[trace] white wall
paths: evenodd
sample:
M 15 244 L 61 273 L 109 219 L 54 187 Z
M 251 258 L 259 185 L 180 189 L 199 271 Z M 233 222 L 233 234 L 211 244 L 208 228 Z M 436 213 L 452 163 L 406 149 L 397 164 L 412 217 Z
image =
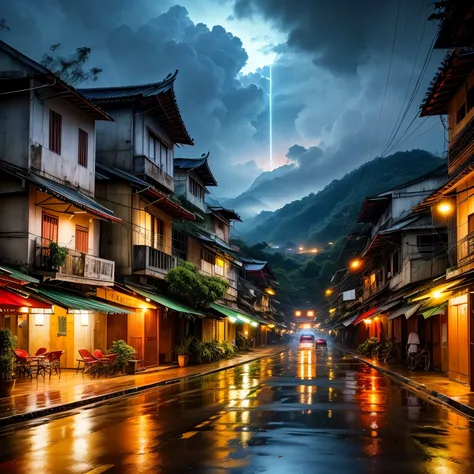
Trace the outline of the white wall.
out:
M 34 145 L 38 144 L 42 145 L 41 171 L 49 177 L 53 177 L 71 184 L 74 187 L 80 187 L 83 192 L 93 195 L 95 183 L 95 121 L 65 100 L 58 98 L 50 98 L 54 93 L 51 89 L 47 88 L 34 95 L 31 101 L 31 124 L 30 129 L 31 143 Z M 61 156 L 49 150 L 49 127 L 50 109 L 62 115 Z M 86 169 L 78 163 L 78 144 L 79 128 L 88 133 L 88 165 Z

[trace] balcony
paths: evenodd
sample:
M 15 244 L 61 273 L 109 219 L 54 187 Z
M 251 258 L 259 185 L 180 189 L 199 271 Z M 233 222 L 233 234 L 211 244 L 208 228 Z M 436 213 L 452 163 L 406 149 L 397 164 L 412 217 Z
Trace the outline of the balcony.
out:
M 186 193 L 186 200 L 197 208 L 204 212 L 206 212 L 206 207 L 204 202 L 194 195 L 188 190 Z
M 450 175 L 464 163 L 472 158 L 474 154 L 474 118 L 472 118 L 452 141 L 449 146 L 448 155 L 448 166 Z
M 143 179 L 148 178 L 152 180 L 169 191 L 174 192 L 174 182 L 173 177 L 169 175 L 165 172 L 155 163 L 145 156 L 142 155 L 134 157 L 133 168 L 134 174 Z
M 450 268 L 446 269 L 446 278 L 450 279 L 458 277 L 464 273 L 474 270 L 474 231 L 457 242 L 457 266 Z
M 164 278 L 169 270 L 176 267 L 178 263 L 177 258 L 163 252 L 152 247 L 143 245 L 135 245 L 133 248 L 133 264 L 132 269 L 134 273 L 146 275 L 161 279 Z
M 40 274 L 56 280 L 66 281 L 83 284 L 88 284 L 98 286 L 111 286 L 114 284 L 115 262 L 103 259 L 71 249 L 69 249 L 64 265 L 56 269 L 52 267 L 49 255 L 50 251 L 49 247 L 41 247 L 39 252 L 40 260 L 37 265 Z

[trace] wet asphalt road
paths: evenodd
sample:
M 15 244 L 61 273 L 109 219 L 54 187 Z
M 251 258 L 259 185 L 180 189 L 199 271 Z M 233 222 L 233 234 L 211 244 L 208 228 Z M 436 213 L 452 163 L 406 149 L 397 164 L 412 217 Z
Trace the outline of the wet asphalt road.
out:
M 171 473 L 236 473 L 406 474 L 474 474 L 474 433 L 464 418 L 417 398 L 373 370 L 336 351 L 320 357 L 312 351 L 292 348 L 289 352 L 195 380 L 148 391 L 136 396 L 111 401 L 106 404 L 8 428 L 0 432 L 0 472 L 17 473 Z

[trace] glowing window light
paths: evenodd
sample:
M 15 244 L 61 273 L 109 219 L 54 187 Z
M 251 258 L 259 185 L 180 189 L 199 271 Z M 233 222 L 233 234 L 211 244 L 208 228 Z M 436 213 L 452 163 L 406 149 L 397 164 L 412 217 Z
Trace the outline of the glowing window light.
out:
M 297 310 L 297 312 L 296 310 L 294 314 L 296 314 L 294 315 L 298 317 L 302 315 L 302 312 L 300 310 Z
M 311 310 L 307 312 L 307 316 L 310 317 L 314 317 L 315 314 L 313 310 Z

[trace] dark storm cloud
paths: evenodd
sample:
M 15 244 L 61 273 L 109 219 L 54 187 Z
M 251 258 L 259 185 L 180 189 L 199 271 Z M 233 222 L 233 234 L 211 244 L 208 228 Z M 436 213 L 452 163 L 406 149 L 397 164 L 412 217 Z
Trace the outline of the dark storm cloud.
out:
M 92 47 L 91 66 L 101 67 L 104 71 L 96 84 L 112 86 L 160 81 L 170 73 L 179 70 L 176 88 L 179 105 L 186 124 L 196 143 L 194 148 L 176 149 L 176 156 L 200 156 L 203 151 L 211 150 L 213 168 L 221 187 L 231 193 L 243 191 L 261 170 L 251 158 L 256 130 L 252 125 L 265 108 L 265 92 L 261 86 L 263 79 L 258 84 L 240 79 L 240 72 L 247 62 L 248 56 L 240 39 L 218 25 L 209 27 L 191 20 L 185 7 L 175 5 L 170 7 L 168 2 L 158 2 L 158 8 L 148 1 L 109 0 L 93 1 L 46 0 L 42 3 L 31 0 L 20 0 L 14 5 L 0 6 L 0 18 L 5 18 L 13 31 L 1 38 L 38 60 L 51 44 L 61 42 L 64 54 L 84 45 Z M 237 167 L 233 164 L 240 161 L 247 164 Z
M 250 17 L 259 14 L 272 21 L 281 29 L 288 33 L 287 46 L 313 54 L 315 62 L 337 73 L 356 73 L 358 65 L 368 62 L 374 51 L 386 51 L 391 46 L 391 38 L 387 33 L 394 32 L 399 0 L 366 0 L 360 1 L 348 0 L 327 1 L 323 0 L 253 0 L 235 0 L 234 10 L 237 18 Z M 418 23 L 426 2 L 411 0 L 400 2 L 407 6 L 404 10 L 400 9 L 401 20 L 399 24 L 405 34 L 413 29 L 413 25 Z

